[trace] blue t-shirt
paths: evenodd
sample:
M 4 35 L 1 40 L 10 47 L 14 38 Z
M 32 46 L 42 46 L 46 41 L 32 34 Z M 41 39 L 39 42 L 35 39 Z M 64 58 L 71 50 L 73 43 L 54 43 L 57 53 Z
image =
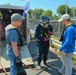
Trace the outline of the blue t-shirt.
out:
M 5 33 L 7 45 L 7 54 L 10 55 L 13 51 L 12 47 L 11 42 L 17 42 L 17 44 L 20 44 L 20 41 L 18 32 L 15 30 L 7 30 Z M 19 51 L 21 47 L 19 45 L 18 47 Z

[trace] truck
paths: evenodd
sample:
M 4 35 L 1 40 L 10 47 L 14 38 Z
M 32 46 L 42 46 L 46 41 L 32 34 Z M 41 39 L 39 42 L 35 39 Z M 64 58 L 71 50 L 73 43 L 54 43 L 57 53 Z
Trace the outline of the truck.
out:
M 12 23 L 11 22 L 10 18 L 13 13 L 19 13 L 21 16 L 23 14 L 24 8 L 25 7 L 20 6 L 6 5 L 0 5 L 0 66 L 1 64 L 0 69 L 0 73 L 3 72 L 7 73 L 5 72 L 8 71 L 9 71 L 10 65 L 10 63 L 6 54 L 6 48 L 5 35 L 5 28 L 8 24 Z M 29 28 L 29 24 L 28 19 L 29 14 L 28 12 L 25 16 L 25 21 L 24 19 L 23 23 L 18 29 L 20 32 L 23 40 L 26 41 L 27 44 L 27 40 L 30 40 Z M 22 60 L 26 65 L 33 66 L 33 62 L 29 60 L 32 59 L 31 55 L 28 49 L 27 45 L 26 44 L 23 48 L 22 53 Z

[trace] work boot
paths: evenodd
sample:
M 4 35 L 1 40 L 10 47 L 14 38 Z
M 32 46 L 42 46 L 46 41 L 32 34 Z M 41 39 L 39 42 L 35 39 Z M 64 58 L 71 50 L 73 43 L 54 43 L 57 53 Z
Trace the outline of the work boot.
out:
M 41 68 L 41 63 L 39 62 L 38 63 L 38 64 Z
M 45 62 L 44 63 L 44 64 L 47 68 L 49 65 Z

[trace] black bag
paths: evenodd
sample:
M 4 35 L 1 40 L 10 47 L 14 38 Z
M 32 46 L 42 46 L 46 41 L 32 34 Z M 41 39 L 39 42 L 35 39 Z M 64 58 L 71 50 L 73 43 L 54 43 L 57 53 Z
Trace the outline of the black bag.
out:
M 17 75 L 27 75 L 26 71 L 24 70 L 23 66 L 16 66 L 17 69 L 16 74 Z

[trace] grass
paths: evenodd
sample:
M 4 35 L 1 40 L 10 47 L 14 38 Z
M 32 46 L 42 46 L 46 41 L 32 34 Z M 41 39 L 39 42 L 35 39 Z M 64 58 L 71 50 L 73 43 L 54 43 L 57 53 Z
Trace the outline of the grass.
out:
M 76 55 L 74 54 L 72 60 L 72 62 L 75 66 L 76 64 Z
M 72 62 L 75 66 L 76 64 L 76 55 L 74 54 L 72 60 Z M 52 49 L 53 48 L 55 48 L 55 50 L 56 50 L 60 47 L 54 44 L 51 44 Z
M 52 43 L 51 46 L 51 47 L 56 49 L 56 51 L 59 47 L 59 46 Z

